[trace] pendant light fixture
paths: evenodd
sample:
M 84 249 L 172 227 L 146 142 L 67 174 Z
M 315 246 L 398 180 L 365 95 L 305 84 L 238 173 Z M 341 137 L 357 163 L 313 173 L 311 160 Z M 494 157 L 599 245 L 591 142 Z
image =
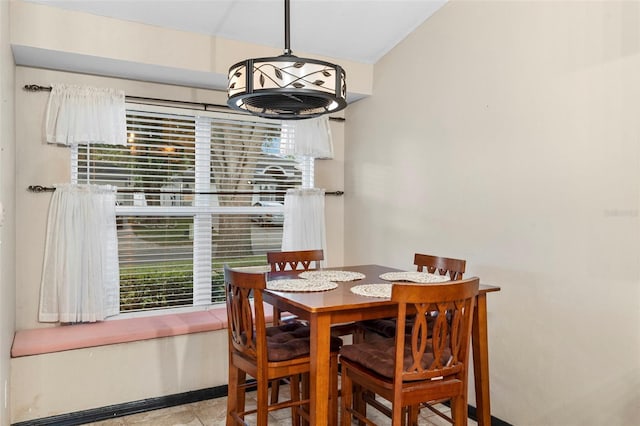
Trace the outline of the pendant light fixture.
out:
M 228 105 L 233 109 L 247 112 L 262 117 L 278 119 L 306 119 L 338 111 L 346 108 L 346 74 L 343 68 L 338 65 L 315 59 L 300 58 L 292 54 L 290 47 L 290 0 L 284 0 L 285 16 L 285 49 L 283 55 L 275 57 L 248 59 L 230 66 L 228 85 Z

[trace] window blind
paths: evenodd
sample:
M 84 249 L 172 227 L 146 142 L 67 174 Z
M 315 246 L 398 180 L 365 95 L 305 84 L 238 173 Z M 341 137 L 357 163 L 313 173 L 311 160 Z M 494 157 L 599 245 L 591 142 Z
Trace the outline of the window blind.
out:
M 115 185 L 118 189 L 116 206 L 119 245 L 121 312 L 205 305 L 224 301 L 222 265 L 247 266 L 266 264 L 266 251 L 281 249 L 284 195 L 289 188 L 313 186 L 313 159 L 283 155 L 281 147 L 290 142 L 282 132 L 280 122 L 220 113 L 185 110 L 154 106 L 127 105 L 127 146 L 79 145 L 72 154 L 72 180 L 79 183 L 98 183 Z

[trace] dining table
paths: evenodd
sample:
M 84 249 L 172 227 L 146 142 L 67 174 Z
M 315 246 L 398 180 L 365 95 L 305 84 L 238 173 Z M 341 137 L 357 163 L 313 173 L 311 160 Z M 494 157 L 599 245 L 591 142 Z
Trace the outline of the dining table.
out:
M 310 377 L 310 424 L 320 426 L 329 425 L 338 413 L 329 413 L 330 359 L 331 325 L 397 316 L 397 305 L 387 297 L 374 297 L 357 294 L 351 291 L 352 287 L 367 284 L 390 283 L 380 278 L 382 274 L 402 271 L 395 268 L 371 264 L 328 268 L 322 269 L 328 271 L 343 271 L 356 273 L 360 279 L 337 282 L 337 287 L 322 291 L 309 291 L 273 290 L 268 287 L 263 293 L 264 301 L 283 312 L 288 312 L 308 322 L 310 327 L 311 372 Z M 489 382 L 489 369 L 486 294 L 500 290 L 500 287 L 481 283 L 474 311 L 472 330 L 472 349 L 474 365 L 474 380 L 476 399 L 476 416 L 478 425 L 491 425 Z M 269 273 L 268 278 L 271 282 L 298 277 L 297 275 L 286 273 Z

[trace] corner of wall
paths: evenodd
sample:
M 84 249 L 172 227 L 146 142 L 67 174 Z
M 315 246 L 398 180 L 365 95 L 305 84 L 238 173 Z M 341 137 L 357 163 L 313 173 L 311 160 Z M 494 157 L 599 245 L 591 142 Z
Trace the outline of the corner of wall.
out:
M 14 101 L 15 65 L 10 46 L 9 21 L 9 2 L 0 2 L 0 205 L 0 363 L 0 426 L 10 425 L 10 350 L 15 329 L 15 226 L 14 220 L 15 192 L 15 148 Z

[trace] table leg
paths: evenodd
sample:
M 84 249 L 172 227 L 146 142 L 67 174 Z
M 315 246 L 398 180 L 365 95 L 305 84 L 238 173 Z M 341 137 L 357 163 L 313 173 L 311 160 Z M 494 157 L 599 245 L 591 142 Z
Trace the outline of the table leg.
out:
M 474 310 L 474 314 L 472 332 L 472 343 L 474 367 L 474 377 L 476 400 L 476 412 L 478 425 L 491 426 L 489 379 L 488 341 L 487 322 L 487 315 L 486 294 L 479 294 L 476 299 L 476 306 Z
M 313 314 L 310 319 L 310 343 L 311 361 L 310 388 L 311 392 L 310 411 L 310 422 L 312 426 L 326 426 L 329 421 L 329 400 L 330 366 L 330 316 L 319 314 Z

